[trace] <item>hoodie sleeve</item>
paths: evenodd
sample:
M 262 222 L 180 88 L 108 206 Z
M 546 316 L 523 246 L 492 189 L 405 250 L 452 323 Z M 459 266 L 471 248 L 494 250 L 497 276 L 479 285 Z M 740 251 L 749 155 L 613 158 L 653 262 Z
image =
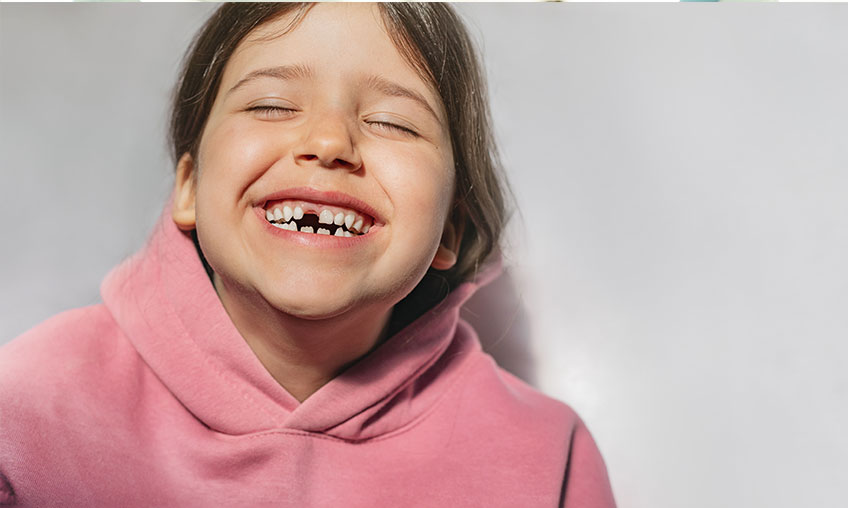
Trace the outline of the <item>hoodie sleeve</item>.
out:
M 604 461 L 589 431 L 579 418 L 571 437 L 571 441 L 560 503 L 563 508 L 615 508 L 615 503 Z

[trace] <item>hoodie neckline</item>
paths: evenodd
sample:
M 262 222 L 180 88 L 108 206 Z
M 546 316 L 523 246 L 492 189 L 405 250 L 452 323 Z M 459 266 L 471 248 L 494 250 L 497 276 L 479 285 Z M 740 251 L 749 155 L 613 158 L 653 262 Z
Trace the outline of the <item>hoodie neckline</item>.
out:
M 138 354 L 179 402 L 208 428 L 233 436 L 278 429 L 321 433 L 348 440 L 367 439 L 397 429 L 425 412 L 455 379 L 472 352 L 481 349 L 475 334 L 467 325 L 460 327 L 459 308 L 480 286 L 489 282 L 500 272 L 500 263 L 492 264 L 473 281 L 463 283 L 438 303 L 300 403 L 269 374 L 239 333 L 225 311 L 189 236 L 175 227 L 168 204 L 143 249 L 110 272 L 101 286 L 103 301 Z M 403 410 L 391 411 L 393 405 L 403 406 Z M 450 358 L 443 358 L 450 347 Z

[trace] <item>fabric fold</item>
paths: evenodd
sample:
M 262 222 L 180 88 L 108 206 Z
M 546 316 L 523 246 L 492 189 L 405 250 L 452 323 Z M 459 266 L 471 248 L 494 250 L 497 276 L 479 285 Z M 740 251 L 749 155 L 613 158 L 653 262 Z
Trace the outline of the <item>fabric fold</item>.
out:
M 501 269 L 499 262 L 489 267 L 475 281 L 462 284 L 436 305 L 300 403 L 273 379 L 238 332 L 216 294 L 190 237 L 176 227 L 166 207 L 145 248 L 112 271 L 103 282 L 101 291 L 104 302 L 139 354 L 180 402 L 205 425 L 222 433 L 237 435 L 280 428 L 326 433 L 347 440 L 366 439 L 399 428 L 424 412 L 435 399 L 442 382 L 437 371 L 457 369 L 467 353 L 480 350 L 479 341 L 471 327 L 463 327 L 458 334 L 459 309 L 481 284 L 493 279 Z M 385 406 L 396 403 L 406 407 L 402 412 L 381 411 Z M 449 361 L 438 361 L 455 341 Z
M 61 313 L 0 348 L 0 503 L 29 507 L 106 506 L 142 507 L 279 506 L 561 506 L 611 508 L 614 504 L 603 461 L 588 431 L 570 407 L 546 396 L 500 368 L 482 351 L 475 331 L 459 317 L 459 309 L 475 290 L 498 274 L 498 265 L 489 266 L 472 282 L 465 283 L 299 404 L 268 372 L 239 333 L 221 304 L 190 238 L 176 228 L 166 209 L 144 248 L 109 274 L 101 287 L 104 303 Z

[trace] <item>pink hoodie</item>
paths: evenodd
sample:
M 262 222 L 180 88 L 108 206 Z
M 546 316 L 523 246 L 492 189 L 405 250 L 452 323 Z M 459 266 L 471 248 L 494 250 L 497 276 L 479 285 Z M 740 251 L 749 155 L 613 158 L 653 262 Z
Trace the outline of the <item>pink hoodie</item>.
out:
M 459 316 L 459 308 L 485 280 L 459 286 L 446 299 L 299 404 L 263 367 L 227 316 L 189 238 L 179 231 L 166 211 L 145 248 L 112 271 L 101 286 L 104 303 L 62 313 L 0 348 L 0 504 L 33 507 L 133 507 L 290 506 L 401 507 L 414 506 L 613 507 L 614 503 L 603 461 L 586 427 L 569 407 L 544 395 L 498 367 L 481 349 L 476 334 Z

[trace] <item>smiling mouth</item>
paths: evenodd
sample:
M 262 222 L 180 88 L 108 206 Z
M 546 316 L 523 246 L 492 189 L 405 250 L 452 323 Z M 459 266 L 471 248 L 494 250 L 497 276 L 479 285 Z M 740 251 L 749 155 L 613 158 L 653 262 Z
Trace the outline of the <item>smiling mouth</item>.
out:
M 280 200 L 266 203 L 265 208 L 265 217 L 270 224 L 278 228 L 309 234 L 320 234 L 341 237 L 361 236 L 368 233 L 375 220 L 371 216 L 354 210 L 299 200 Z

